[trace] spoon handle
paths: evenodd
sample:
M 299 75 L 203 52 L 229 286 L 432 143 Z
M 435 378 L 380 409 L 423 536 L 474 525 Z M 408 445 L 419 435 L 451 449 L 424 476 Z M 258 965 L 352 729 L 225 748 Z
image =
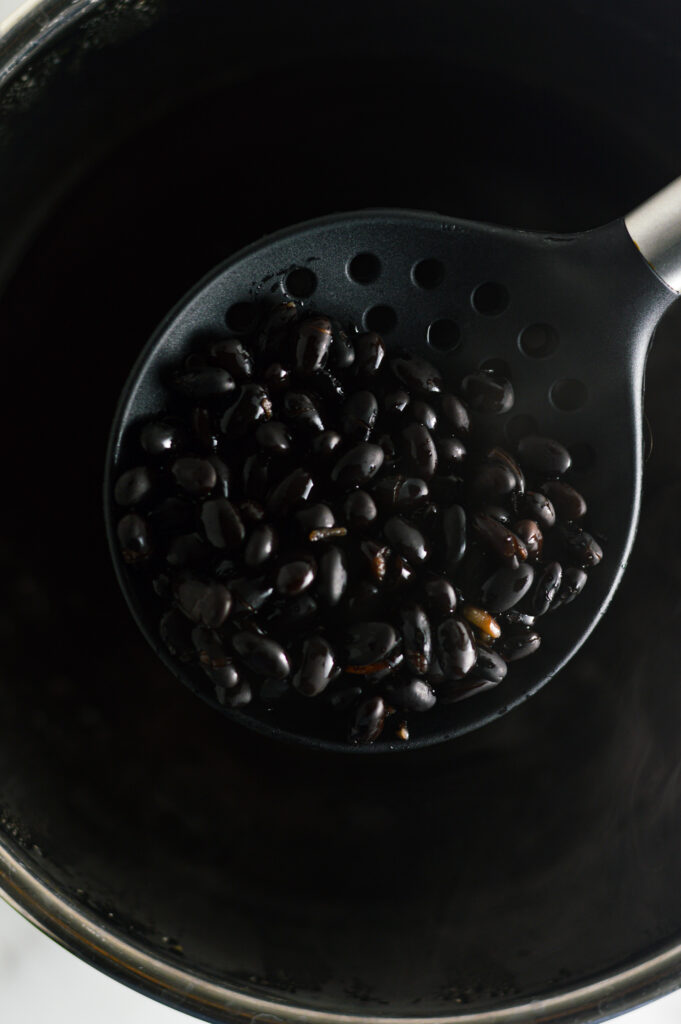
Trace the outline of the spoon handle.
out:
M 625 216 L 624 221 L 631 238 L 655 273 L 669 288 L 677 293 L 681 292 L 681 176 L 651 197 Z

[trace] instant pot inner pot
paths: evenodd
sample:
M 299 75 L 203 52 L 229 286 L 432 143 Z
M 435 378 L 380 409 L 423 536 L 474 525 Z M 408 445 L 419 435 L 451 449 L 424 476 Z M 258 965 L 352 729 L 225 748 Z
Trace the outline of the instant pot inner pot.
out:
M 217 261 L 267 231 L 323 213 L 378 205 L 429 209 L 521 227 L 576 231 L 624 212 L 680 169 L 679 143 L 655 135 L 657 121 L 619 97 L 595 56 L 566 76 L 559 66 L 580 32 L 597 51 L 598 27 L 575 25 L 553 35 L 554 61 L 532 59 L 533 36 L 521 22 L 487 17 L 486 47 L 498 35 L 495 71 L 469 19 L 457 23 L 457 4 L 433 7 L 429 33 L 405 17 L 378 47 L 381 4 L 351 28 L 352 3 L 327 30 L 291 8 L 289 30 L 258 13 L 242 46 L 223 5 L 175 5 L 95 5 L 99 11 L 129 10 L 130 22 L 78 22 L 38 52 L 28 80 L 5 87 L 0 183 L 5 290 L 0 301 L 3 523 L 0 539 L 0 814 L 4 841 L 25 864 L 111 929 L 165 959 L 235 989 L 306 1007 L 361 1014 L 442 1014 L 498 1007 L 582 984 L 651 954 L 679 936 L 681 922 L 679 776 L 681 565 L 678 528 L 681 488 L 681 322 L 672 310 L 650 357 L 646 405 L 655 447 L 647 465 L 642 521 L 630 568 L 603 625 L 558 679 L 507 719 L 451 745 L 406 757 L 348 758 L 300 753 L 232 727 L 182 688 L 155 659 L 129 616 L 110 566 L 102 522 L 101 481 L 107 433 L 118 392 L 149 333 L 185 290 Z

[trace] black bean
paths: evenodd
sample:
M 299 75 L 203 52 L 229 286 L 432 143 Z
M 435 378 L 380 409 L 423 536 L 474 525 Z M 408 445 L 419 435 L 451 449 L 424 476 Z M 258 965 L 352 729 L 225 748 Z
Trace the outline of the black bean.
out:
M 486 501 L 509 497 L 516 489 L 516 479 L 513 473 L 509 468 L 498 463 L 488 462 L 479 466 L 475 473 L 472 483 L 472 495 L 479 500 Z
M 384 454 L 381 448 L 374 444 L 364 442 L 351 449 L 336 462 L 331 474 L 332 479 L 342 487 L 348 487 L 361 486 L 371 479 L 383 464 Z
M 223 686 L 216 686 L 216 695 L 221 704 L 231 708 L 235 708 L 247 705 L 252 701 L 252 690 L 249 682 L 245 680 L 241 680 L 234 688 L 229 689 Z
M 232 605 L 232 597 L 230 591 L 222 584 L 214 582 L 208 585 L 205 593 L 200 603 L 200 621 L 206 626 L 213 629 L 217 629 L 223 624 L 230 613 Z
M 291 329 L 299 317 L 299 309 L 296 303 L 292 301 L 287 301 L 278 304 L 271 309 L 263 323 L 258 336 L 258 348 L 267 361 L 279 357 L 282 351 L 286 351 Z
M 428 617 L 423 608 L 417 604 L 410 603 L 402 608 L 400 612 L 399 623 L 403 639 L 403 647 L 406 660 L 410 668 L 419 675 L 424 675 L 428 672 L 432 651 L 431 629 Z
M 386 622 L 359 622 L 347 627 L 345 638 L 345 651 L 347 666 L 362 666 L 373 665 L 384 661 L 397 645 L 398 641 L 398 636 L 393 626 Z
M 470 416 L 466 407 L 462 401 L 454 395 L 448 393 L 441 396 L 440 407 L 442 415 L 451 425 L 456 435 L 463 439 L 467 438 L 470 432 L 471 428 Z
M 208 459 L 191 456 L 182 456 L 174 461 L 171 468 L 172 474 L 178 486 L 187 493 L 196 496 L 206 495 L 214 488 L 217 482 L 217 472 Z
M 449 581 L 441 577 L 437 577 L 427 580 L 424 584 L 424 595 L 427 606 L 433 615 L 437 618 L 443 618 L 454 613 L 457 605 L 456 591 Z
M 499 651 L 503 658 L 508 662 L 516 661 L 526 657 L 536 652 L 541 643 L 541 638 L 536 632 L 530 631 L 525 631 L 511 634 L 505 633 L 499 642 Z
M 395 516 L 388 519 L 383 528 L 384 535 L 389 544 L 413 564 L 425 561 L 430 555 L 430 550 L 421 531 L 400 517 Z
M 569 603 L 582 592 L 587 581 L 587 573 L 582 569 L 574 567 L 569 567 L 563 570 L 562 582 L 560 590 L 553 603 L 553 609 Z
M 462 441 L 455 437 L 449 438 L 439 438 L 437 441 L 437 448 L 439 465 L 446 470 L 458 467 L 463 462 L 466 457 L 466 449 Z
M 381 588 L 377 585 L 366 580 L 361 580 L 353 584 L 352 590 L 348 592 L 345 603 L 348 615 L 352 618 L 368 618 L 377 614 L 383 601 Z
M 538 577 L 532 595 L 531 606 L 535 616 L 540 616 L 548 612 L 557 596 L 562 582 L 562 568 L 560 563 L 554 561 L 547 564 Z
M 231 579 L 229 584 L 234 600 L 234 612 L 240 615 L 247 614 L 249 615 L 260 610 L 272 597 L 274 593 L 274 588 L 270 579 L 265 576 L 255 577 L 240 577 Z
M 159 628 L 161 639 L 171 654 L 181 662 L 186 663 L 193 660 L 195 656 L 195 651 L 191 637 L 191 630 L 188 619 L 176 609 L 171 609 L 162 616 Z
M 570 522 L 575 521 L 583 517 L 587 510 L 586 501 L 580 493 L 570 485 L 563 481 L 546 481 L 542 486 L 542 491 L 553 504 L 557 518 L 563 522 Z
M 268 496 L 267 501 L 267 509 L 273 515 L 286 515 L 298 502 L 306 501 L 313 488 L 313 479 L 307 470 L 301 467 L 294 470 L 281 480 Z
M 393 372 L 406 387 L 422 393 L 436 393 L 441 391 L 443 382 L 439 370 L 425 360 L 411 354 L 392 359 L 390 364 Z
M 458 679 L 466 675 L 474 667 L 477 656 L 477 650 L 474 640 L 472 631 L 467 623 L 455 617 L 449 617 L 439 624 L 437 631 L 437 639 L 439 659 L 445 674 Z
M 201 406 L 197 406 L 192 410 L 191 417 L 191 422 L 193 434 L 201 446 L 208 452 L 212 452 L 217 448 L 218 442 L 218 438 L 213 418 L 209 410 Z
M 180 609 L 193 623 L 200 623 L 202 619 L 201 612 L 202 606 L 208 587 L 203 581 L 189 577 L 179 581 L 174 588 L 175 596 Z
M 210 347 L 210 355 L 213 361 L 229 373 L 235 381 L 242 383 L 251 378 L 254 371 L 254 363 L 251 355 L 242 342 L 234 338 L 218 340 Z
M 290 664 L 285 651 L 277 642 L 270 638 L 251 631 L 245 630 L 234 634 L 232 638 L 232 645 L 248 669 L 259 675 L 267 678 L 282 679 L 287 677 L 290 672 Z
M 182 425 L 164 420 L 147 422 L 142 428 L 140 434 L 140 443 L 145 452 L 152 457 L 156 457 L 171 454 L 177 454 L 187 448 L 188 440 L 186 429 Z
M 206 456 L 206 460 L 212 465 L 216 473 L 216 484 L 214 488 L 214 493 L 226 498 L 229 496 L 230 486 L 230 472 L 228 467 L 223 460 L 214 454 Z
M 442 515 L 442 519 L 445 542 L 445 567 L 448 572 L 452 572 L 462 560 L 466 552 L 467 542 L 467 536 L 466 513 L 462 507 L 455 504 L 446 509 Z
M 309 591 L 304 591 L 299 597 L 295 598 L 288 597 L 279 599 L 273 610 L 268 617 L 269 622 L 275 621 L 278 630 L 284 635 L 289 632 L 307 628 L 310 620 L 318 614 L 318 603 Z
M 387 712 L 384 700 L 379 696 L 372 696 L 360 703 L 354 714 L 349 734 L 349 741 L 356 744 L 374 742 L 380 735 L 383 729 Z
M 550 438 L 533 435 L 529 435 L 522 438 L 518 444 L 518 455 L 524 466 L 536 473 L 551 476 L 563 475 L 571 467 L 571 457 L 569 451 L 560 443 Z
M 247 499 L 238 503 L 237 507 L 243 521 L 253 523 L 260 523 L 264 518 L 265 514 L 264 507 L 258 502 L 251 499 Z
M 490 517 L 505 525 L 509 525 L 512 517 L 510 512 L 502 506 L 490 504 L 483 504 L 480 509 L 480 513 Z
M 410 563 L 401 555 L 392 554 L 387 561 L 384 583 L 385 588 L 390 589 L 394 589 L 411 580 L 414 574 L 414 571 Z
M 310 450 L 313 455 L 327 457 L 342 443 L 342 437 L 340 433 L 332 430 L 326 430 L 316 435 L 312 440 L 310 446 Z
M 197 533 L 179 534 L 171 540 L 167 553 L 166 559 L 169 564 L 177 568 L 195 567 L 204 563 L 210 555 L 210 548 Z
M 514 608 L 503 613 L 500 618 L 504 625 L 519 626 L 532 626 L 536 620 L 535 616 Z
M 327 361 L 332 340 L 332 329 L 330 321 L 325 316 L 317 316 L 304 320 L 299 326 L 296 347 L 296 364 L 299 370 L 305 373 L 313 373 L 322 369 Z
M 338 321 L 331 319 L 332 331 L 332 342 L 330 356 L 330 360 L 333 365 L 340 369 L 348 368 L 355 362 L 355 349 L 346 332 Z
M 420 423 L 412 422 L 401 433 L 407 445 L 406 452 L 408 460 L 418 476 L 428 480 L 434 475 L 437 467 L 437 450 L 432 436 L 427 427 Z
M 332 528 L 335 524 L 335 519 L 334 514 L 328 505 L 319 503 L 308 505 L 295 513 L 295 518 L 307 535 L 312 530 Z
M 365 530 L 376 518 L 378 513 L 376 505 L 372 497 L 366 491 L 358 490 L 349 494 L 344 503 L 344 514 L 349 527 L 353 530 Z
M 247 565 L 253 567 L 263 564 L 272 554 L 276 548 L 277 540 L 276 534 L 272 526 L 264 523 L 257 526 L 250 535 L 244 549 L 244 560 Z
M 501 414 L 510 410 L 514 403 L 514 391 L 510 381 L 493 370 L 480 370 L 464 377 L 461 383 L 462 394 L 473 410 L 486 415 Z
M 492 612 L 498 612 L 505 611 L 513 607 L 518 603 L 531 587 L 534 577 L 534 571 L 531 565 L 525 562 L 517 569 L 502 567 L 495 572 L 483 583 L 481 591 L 481 604 Z
M 223 550 L 234 551 L 240 547 L 245 537 L 245 528 L 242 520 L 235 506 L 225 498 L 217 498 L 204 501 L 201 511 L 201 520 L 207 540 L 215 547 Z
M 603 552 L 601 547 L 592 535 L 582 529 L 577 531 L 568 533 L 565 537 L 565 545 L 570 558 L 577 566 L 583 569 L 595 566 L 602 560 Z
M 283 409 L 286 416 L 290 421 L 300 427 L 319 432 L 324 431 L 325 427 L 318 408 L 312 397 L 305 392 L 289 391 L 284 395 Z
M 399 389 L 388 393 L 383 397 L 383 407 L 386 413 L 390 414 L 392 413 L 396 414 L 403 413 L 409 404 L 410 399 L 409 392 Z
M 437 698 L 433 689 L 424 679 L 415 678 L 409 679 L 390 680 L 384 686 L 384 694 L 389 704 L 400 710 L 419 713 L 427 711 L 435 705 Z
M 274 455 L 286 454 L 291 449 L 291 436 L 283 423 L 273 420 L 269 420 L 271 421 L 260 424 L 255 431 L 255 438 L 257 443 L 267 454 Z
M 360 333 L 355 339 L 356 371 L 360 374 L 372 375 L 377 372 L 385 356 L 385 346 L 381 337 L 375 332 Z
M 149 557 L 152 547 L 146 521 L 139 515 L 131 513 L 122 517 L 117 524 L 117 536 L 123 559 L 128 564 L 132 565 L 140 563 Z
M 220 424 L 223 434 L 232 439 L 243 437 L 251 431 L 255 425 L 272 418 L 272 406 L 268 393 L 265 388 L 257 384 L 247 384 L 241 386 L 237 400 L 223 415 Z
M 410 477 L 405 479 L 401 479 L 396 489 L 394 497 L 394 503 L 397 508 L 404 509 L 412 509 L 424 503 L 427 499 L 429 495 L 429 489 L 426 481 L 418 478 Z
M 516 461 L 507 451 L 497 446 L 493 448 L 488 452 L 486 457 L 489 462 L 497 463 L 507 468 L 513 475 L 515 479 L 515 486 L 514 491 L 518 494 L 523 494 L 525 490 L 525 477 L 522 470 Z
M 312 636 L 303 643 L 300 666 L 292 679 L 292 685 L 304 696 L 312 697 L 316 696 L 326 688 L 333 677 L 335 663 L 332 648 L 326 639 L 320 636 Z
M 520 562 L 526 560 L 528 556 L 528 551 L 524 543 L 514 532 L 494 518 L 483 514 L 473 517 L 473 528 L 484 543 L 488 544 L 505 563 L 513 568 L 517 568 Z
M 200 662 L 202 668 L 204 672 L 216 688 L 216 695 L 221 704 L 227 703 L 224 698 L 226 690 L 233 690 L 239 686 L 239 675 L 235 667 L 229 660 L 217 667 L 214 667 L 207 663 Z
M 243 483 L 244 491 L 247 497 L 259 501 L 265 497 L 268 487 L 269 477 L 267 465 L 260 454 L 252 454 L 245 459 L 243 470 Z
M 276 362 L 269 365 L 264 372 L 263 376 L 270 393 L 276 393 L 282 390 L 287 384 L 289 377 L 289 371 L 280 363 Z
M 477 678 L 485 679 L 495 683 L 499 683 L 506 677 L 507 671 L 507 664 L 496 652 L 478 644 L 476 664 L 470 673 Z
M 230 373 L 220 367 L 210 366 L 205 366 L 201 368 L 182 371 L 173 375 L 169 383 L 173 389 L 184 397 L 194 400 L 200 400 L 220 397 L 234 390 L 236 384 Z
M 355 442 L 368 440 L 376 420 L 378 412 L 378 405 L 375 395 L 369 391 L 357 391 L 352 394 L 343 407 L 340 420 L 342 431 L 346 437 Z
M 437 413 L 433 407 L 421 399 L 417 399 L 412 404 L 410 411 L 411 417 L 417 422 L 421 423 L 431 431 L 435 430 L 437 423 Z
M 527 491 L 519 500 L 518 505 L 519 511 L 527 517 L 537 522 L 543 528 L 549 528 L 555 525 L 556 519 L 555 509 L 547 497 L 543 493 Z
M 139 466 L 123 472 L 117 479 L 114 489 L 114 498 L 118 505 L 131 506 L 138 504 L 150 496 L 153 486 L 151 476 L 147 467 Z
M 224 648 L 217 632 L 202 625 L 198 625 L 192 631 L 192 641 L 199 658 L 200 663 L 212 669 L 220 669 L 232 663 Z
M 528 553 L 528 559 L 535 562 L 541 554 L 543 545 L 543 535 L 536 521 L 528 519 L 522 519 L 515 523 L 514 531 L 524 544 Z
M 284 564 L 279 568 L 276 578 L 276 588 L 279 593 L 285 596 L 297 596 L 313 582 L 316 572 L 316 563 L 311 559 L 298 559 Z
M 348 582 L 348 576 L 343 555 L 339 548 L 332 546 L 320 557 L 318 569 L 316 588 L 321 599 L 328 605 L 335 606 L 343 596 Z

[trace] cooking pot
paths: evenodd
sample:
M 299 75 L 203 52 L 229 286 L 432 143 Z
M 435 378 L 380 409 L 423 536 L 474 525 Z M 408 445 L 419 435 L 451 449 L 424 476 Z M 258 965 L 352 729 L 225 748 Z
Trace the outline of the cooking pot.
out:
M 2 529 L 0 539 L 0 886 L 10 902 L 70 950 L 138 990 L 210 1021 L 435 1021 L 474 1024 L 599 1020 L 674 988 L 681 972 L 681 543 L 681 313 L 673 307 L 658 331 L 647 375 L 648 458 L 640 531 L 629 570 L 605 620 L 579 655 L 550 686 L 508 717 L 458 741 L 403 757 L 355 758 L 292 749 L 229 725 L 175 682 L 140 637 L 119 593 L 106 549 L 100 497 L 106 436 L 118 392 L 141 345 L 170 306 L 212 265 L 265 232 L 324 213 L 374 206 L 420 208 L 527 229 L 586 229 L 623 213 L 681 171 L 681 25 L 668 2 L 453 2 L 325 4 L 178 0 L 48 0 L 26 4 L 0 40 L 0 273 Z

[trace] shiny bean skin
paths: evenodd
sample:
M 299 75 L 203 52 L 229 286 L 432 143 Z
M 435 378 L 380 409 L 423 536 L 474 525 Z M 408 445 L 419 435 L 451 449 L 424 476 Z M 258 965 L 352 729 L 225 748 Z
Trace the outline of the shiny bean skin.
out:
M 471 672 L 474 677 L 485 679 L 495 683 L 499 683 L 506 677 L 507 671 L 507 663 L 494 651 L 479 645 L 477 653 L 477 660 Z
M 356 530 L 364 530 L 376 519 L 378 512 L 376 505 L 370 494 L 362 490 L 358 490 L 351 493 L 345 500 L 343 508 L 347 523 L 350 528 Z
M 512 662 L 523 659 L 536 652 L 541 644 L 541 637 L 536 632 L 530 631 L 512 634 L 505 634 L 499 643 L 499 651 L 503 658 L 508 662 Z
M 542 529 L 547 529 L 553 527 L 556 521 L 556 514 L 552 503 L 544 494 L 537 492 L 526 492 L 519 501 L 519 510 L 524 516 L 537 522 Z
M 429 431 L 434 431 L 437 425 L 437 413 L 433 407 L 421 399 L 417 399 L 412 404 L 410 410 L 411 417 L 417 422 L 422 423 Z
M 528 550 L 520 538 L 507 527 L 491 517 L 483 515 L 478 515 L 473 518 L 473 527 L 479 537 L 494 550 L 497 555 L 507 564 L 515 568 L 528 557 Z
M 375 395 L 368 391 L 357 391 L 352 394 L 345 404 L 341 414 L 341 428 L 346 437 L 355 442 L 368 440 L 370 436 L 378 414 L 378 404 Z
M 224 498 L 217 498 L 204 501 L 201 511 L 201 519 L 207 540 L 215 547 L 227 551 L 237 550 L 241 545 L 245 537 L 245 527 L 237 510 L 229 500 Z
M 448 580 L 439 577 L 428 580 L 424 585 L 424 594 L 427 607 L 436 618 L 443 618 L 456 612 L 457 600 L 455 589 Z
M 438 627 L 436 635 L 440 662 L 445 674 L 458 679 L 466 675 L 474 667 L 477 657 L 477 650 L 474 640 L 472 631 L 467 623 L 455 617 L 446 618 Z
M 562 522 L 573 522 L 583 517 L 588 509 L 585 499 L 575 488 L 563 481 L 546 481 L 542 486 L 542 491 L 553 504 L 558 520 Z
M 587 582 L 587 573 L 582 569 L 575 567 L 568 567 L 564 569 L 560 591 L 553 602 L 552 609 L 555 609 L 561 606 L 569 603 L 580 594 Z
M 221 685 L 216 685 L 216 695 L 219 701 L 228 707 L 236 708 L 248 705 L 252 699 L 252 691 L 249 682 L 245 680 L 241 680 L 232 688 L 228 688 Z
M 325 430 L 325 426 L 315 402 L 309 395 L 303 392 L 288 391 L 285 395 L 283 406 L 286 417 L 293 423 L 313 431 L 321 432 Z
M 425 480 L 410 477 L 401 480 L 396 489 L 394 497 L 394 504 L 399 509 L 411 509 L 423 503 L 428 498 L 429 492 L 428 485 Z
M 348 337 L 347 333 L 337 321 L 332 320 L 332 342 L 330 354 L 330 362 L 339 369 L 346 369 L 354 364 L 356 357 L 354 346 Z
M 403 639 L 404 655 L 410 669 L 420 675 L 425 675 L 429 670 L 432 648 L 431 626 L 425 610 L 419 604 L 410 604 L 401 609 L 399 624 Z
M 429 430 L 422 423 L 412 422 L 401 432 L 407 447 L 407 457 L 416 475 L 427 480 L 433 476 L 438 465 L 437 450 L 433 438 Z
M 383 698 L 379 696 L 372 696 L 360 703 L 355 712 L 353 717 L 349 735 L 350 742 L 357 744 L 371 743 L 378 739 L 383 730 L 387 710 Z
M 330 321 L 325 316 L 318 316 L 304 320 L 299 326 L 296 348 L 296 362 L 298 369 L 305 373 L 313 373 L 322 369 L 327 361 L 332 340 L 332 329 Z
M 203 449 L 208 452 L 214 452 L 218 445 L 218 438 L 215 425 L 211 414 L 208 409 L 201 407 L 195 407 L 192 412 L 191 419 L 192 431 Z
M 345 592 L 348 580 L 347 570 L 342 552 L 337 547 L 332 546 L 320 557 L 317 576 L 316 587 L 319 596 L 324 603 L 331 606 L 337 605 Z
M 232 643 L 234 649 L 249 670 L 260 676 L 267 678 L 280 679 L 286 678 L 290 672 L 290 664 L 286 653 L 280 645 L 270 638 L 247 630 L 233 634 Z
M 267 509 L 273 515 L 286 515 L 294 505 L 301 501 L 306 501 L 313 488 L 313 479 L 309 472 L 302 467 L 292 471 L 272 490 L 267 500 Z
M 597 565 L 603 558 L 602 548 L 592 535 L 582 529 L 577 532 L 568 534 L 566 538 L 566 548 L 570 558 L 579 568 L 585 569 Z
M 242 383 L 248 380 L 253 376 L 254 368 L 253 360 L 249 352 L 239 340 L 232 338 L 218 341 L 213 344 L 210 349 L 211 359 L 230 374 L 235 381 Z
M 571 457 L 569 451 L 560 443 L 550 438 L 533 435 L 528 435 L 520 440 L 518 444 L 518 456 L 522 463 L 529 469 L 538 474 L 550 476 L 561 476 L 571 467 Z
M 258 424 L 271 418 L 272 406 L 268 393 L 264 387 L 254 384 L 242 385 L 236 402 L 223 414 L 220 425 L 223 434 L 232 439 L 243 437 L 248 433 Z
M 481 593 L 483 606 L 493 612 L 502 612 L 512 608 L 523 598 L 532 585 L 534 577 L 534 570 L 528 563 L 524 563 L 517 569 L 502 567 L 486 580 L 482 587 Z
M 486 415 L 499 415 L 509 411 L 514 403 L 514 391 L 510 381 L 494 371 L 488 370 L 480 370 L 464 377 L 461 383 L 461 390 L 465 399 L 473 410 Z
M 337 461 L 331 473 L 332 480 L 341 486 L 349 488 L 364 485 L 376 474 L 383 464 L 384 458 L 383 450 L 377 445 L 366 442 L 354 447 Z
M 124 506 L 133 506 L 140 503 L 150 496 L 153 486 L 151 476 L 147 466 L 138 466 L 124 472 L 118 477 L 114 489 L 114 497 L 117 504 Z
M 449 572 L 453 572 L 462 560 L 466 552 L 467 542 L 467 530 L 466 513 L 460 505 L 452 505 L 444 511 L 442 518 L 446 549 L 446 567 Z
M 340 433 L 332 430 L 327 430 L 321 432 L 313 438 L 310 446 L 310 450 L 313 455 L 327 457 L 342 443 L 342 437 Z
M 470 416 L 468 410 L 462 401 L 457 397 L 448 393 L 441 396 L 440 407 L 442 416 L 446 419 L 453 429 L 455 435 L 465 440 L 471 432 L 471 425 Z
M 382 662 L 398 644 L 398 634 L 390 623 L 382 622 L 357 622 L 346 629 L 345 646 L 347 664 L 351 666 L 362 666 Z
M 409 355 L 392 359 L 390 365 L 394 374 L 407 389 L 421 393 L 437 393 L 441 391 L 443 382 L 439 370 L 425 360 L 413 355 Z
M 200 369 L 188 370 L 177 373 L 171 379 L 171 387 L 186 398 L 197 400 L 216 398 L 225 395 L 234 390 L 235 386 L 234 380 L 230 373 L 220 367 L 211 367 L 207 366 Z
M 510 454 L 500 447 L 494 447 L 486 454 L 487 461 L 505 466 L 513 475 L 515 479 L 515 486 L 514 491 L 518 494 L 523 494 L 525 490 L 525 476 L 522 470 L 516 461 Z
M 263 523 L 255 528 L 250 535 L 244 549 L 244 562 L 251 567 L 259 566 L 269 559 L 275 550 L 277 542 L 277 536 L 272 526 Z
M 357 336 L 354 343 L 356 360 L 355 365 L 357 374 L 374 375 L 379 369 L 385 356 L 385 346 L 381 337 L 376 332 L 365 332 Z
M 258 426 L 255 432 L 256 443 L 268 454 L 275 455 L 285 454 L 291 449 L 291 436 L 282 422 L 271 420 Z
M 415 678 L 409 680 L 389 681 L 384 686 L 384 693 L 389 704 L 400 710 L 421 713 L 429 710 L 436 704 L 437 698 L 432 686 L 423 679 Z
M 177 485 L 188 494 L 195 496 L 207 495 L 215 486 L 217 482 L 217 472 L 209 460 L 192 456 L 182 456 L 174 461 L 171 471 Z
M 332 528 L 335 524 L 335 519 L 334 514 L 327 504 L 318 503 L 316 504 L 310 504 L 295 513 L 295 518 L 306 535 L 312 530 Z
M 300 669 L 293 675 L 292 684 L 297 691 L 308 697 L 315 697 L 325 689 L 333 677 L 335 665 L 333 652 L 330 645 L 326 639 L 320 636 L 312 636 L 303 643 Z
M 535 561 L 541 555 L 543 544 L 543 535 L 538 525 L 535 521 L 528 519 L 522 519 L 515 523 L 514 532 L 524 544 L 528 553 L 527 557 L 531 561 Z
M 410 396 L 408 392 L 400 389 L 390 392 L 384 396 L 383 403 L 384 410 L 388 413 L 399 414 L 405 411 L 410 402 Z
M 216 474 L 216 483 L 213 489 L 213 493 L 226 498 L 229 496 L 230 486 L 230 470 L 223 460 L 214 454 L 206 455 L 206 459 L 213 467 Z
M 386 522 L 383 529 L 384 536 L 393 549 L 401 553 L 411 564 L 417 564 L 428 559 L 430 552 L 423 534 L 415 527 L 400 517 L 391 517 Z
M 214 582 L 207 586 L 207 589 L 200 603 L 199 614 L 199 621 L 208 628 L 217 629 L 222 626 L 230 613 L 232 605 L 232 596 L 229 590 L 222 584 Z
M 182 426 L 165 420 L 147 422 L 140 431 L 140 444 L 146 454 L 153 458 L 171 454 L 176 454 L 186 449 L 188 441 L 186 429 Z
M 123 560 L 130 565 L 139 564 L 149 557 L 152 547 L 146 522 L 142 517 L 133 512 L 122 517 L 118 523 L 116 533 Z
M 549 611 L 559 592 L 562 581 L 562 568 L 560 563 L 554 561 L 547 564 L 538 577 L 532 595 L 531 605 L 533 613 L 538 617 Z
M 456 469 L 466 458 L 466 449 L 462 441 L 455 437 L 449 438 L 439 438 L 436 443 L 439 465 L 444 468 Z
M 300 559 L 283 564 L 278 571 L 276 578 L 276 591 L 285 596 L 297 596 L 310 586 L 316 575 L 316 563 L 311 559 Z
M 488 462 L 480 466 L 475 474 L 472 484 L 473 494 L 478 498 L 487 501 L 495 501 L 513 494 L 516 489 L 516 477 L 508 467 L 498 463 Z

